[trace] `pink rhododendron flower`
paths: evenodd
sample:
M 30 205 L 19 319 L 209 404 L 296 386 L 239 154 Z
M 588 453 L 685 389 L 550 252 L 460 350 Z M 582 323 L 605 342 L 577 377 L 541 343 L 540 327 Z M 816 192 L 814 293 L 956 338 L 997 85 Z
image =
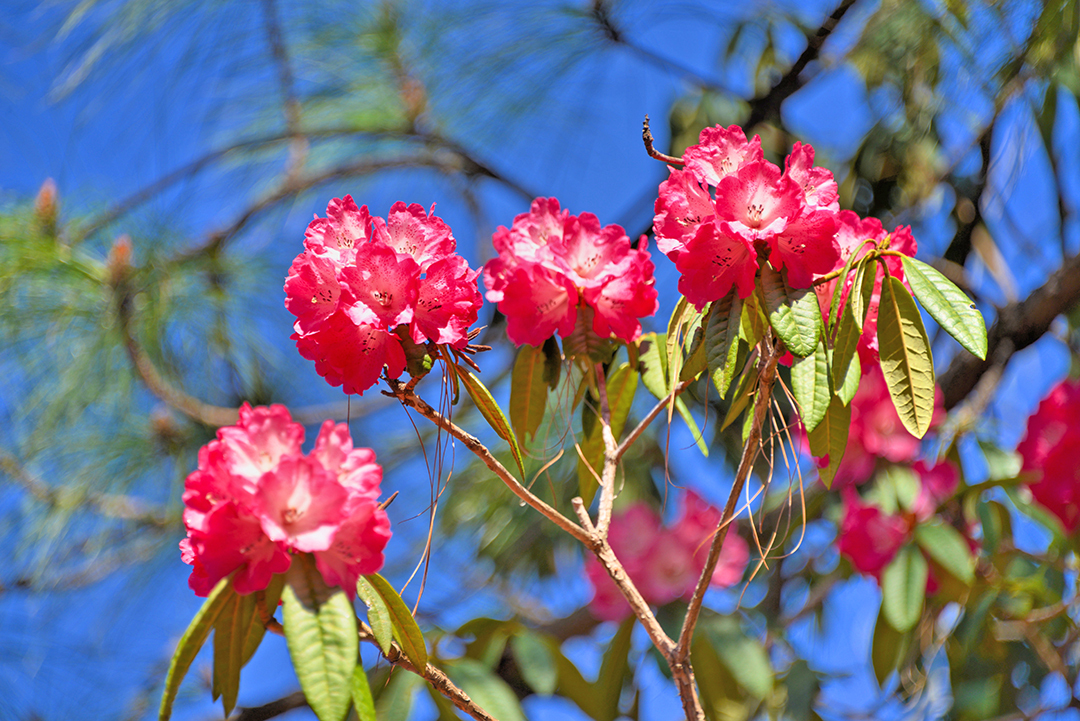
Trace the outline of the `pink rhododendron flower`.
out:
M 194 566 L 188 583 L 199 596 L 206 596 L 220 580 L 232 573 L 235 590 L 242 595 L 266 588 L 272 576 L 288 569 L 294 552 L 312 552 L 327 584 L 340 585 L 352 596 L 359 575 L 376 572 L 383 564 L 383 550 L 390 537 L 389 518 L 377 505 L 382 472 L 371 449 L 353 448 L 347 425 L 325 421 L 310 455 L 301 454 L 304 430 L 282 405 L 251 408 L 246 402 L 240 409 L 238 425 L 219 429 L 216 439 L 200 449 L 198 468 L 186 479 L 184 520 L 189 536 L 180 543 L 183 561 Z
M 662 605 L 680 598 L 689 598 L 705 565 L 710 545 L 722 513 L 692 492 L 687 492 L 681 516 L 669 528 L 664 528 L 658 514 L 647 504 L 639 501 L 613 517 L 609 535 L 609 542 L 626 571 L 646 601 L 654 605 Z M 585 564 L 586 575 L 594 589 L 594 596 L 589 606 L 593 615 L 602 620 L 618 620 L 630 614 L 631 609 L 597 558 L 589 556 Z M 741 580 L 749 558 L 749 551 L 746 540 L 730 531 L 722 547 L 719 561 L 711 579 L 712 585 L 718 587 L 732 586 Z
M 565 337 L 573 333 L 578 314 L 585 307 L 592 311 L 592 331 L 604 338 L 614 336 L 628 342 L 637 338 L 641 331 L 640 318 L 654 314 L 658 306 L 652 265 L 647 250 L 633 248 L 623 229 L 617 225 L 602 226 L 596 216 L 589 213 L 573 216 L 553 198 L 537 198 L 531 205 L 530 212 L 518 215 L 510 228 L 500 227 L 493 236 L 493 244 L 499 255 L 484 266 L 484 280 L 487 300 L 496 303 L 507 319 L 507 334 L 515 344 L 541 345 L 556 332 Z
M 1039 478 L 1029 485 L 1035 500 L 1060 519 L 1068 533 L 1080 528 L 1080 381 L 1066 380 L 1057 385 L 1040 403 L 1035 413 L 1029 417 L 1025 435 L 1017 448 L 1023 460 L 1022 471 L 1036 473 Z
M 316 363 L 316 371 L 332 385 L 342 385 L 345 392 L 361 394 L 377 382 L 384 370 L 389 377 L 398 378 L 406 367 L 402 338 L 420 344 L 430 342 L 460 347 L 466 345 L 469 326 L 475 322 L 482 300 L 476 282 L 479 272 L 471 270 L 466 261 L 455 253 L 456 242 L 447 224 L 418 205 L 393 204 L 387 219 L 371 217 L 366 206 L 358 208 L 350 196 L 330 201 L 326 218 L 315 218 L 306 230 L 305 249 L 293 262 L 285 283 L 286 307 L 296 318 L 293 337 L 302 356 Z
M 910 524 L 900 516 L 886 514 L 876 506 L 864 504 L 855 489 L 848 487 L 843 490 L 845 513 L 839 533 L 838 546 L 840 553 L 851 561 L 854 568 L 861 573 L 873 576 L 880 582 L 882 572 L 891 561 L 909 536 Z
M 685 150 L 683 170 L 671 169 L 669 178 L 661 184 L 655 206 L 654 229 L 660 249 L 674 262 L 681 274 L 678 290 L 699 309 L 736 288 L 742 298 L 751 294 L 757 270 L 765 261 L 786 272 L 789 284 L 800 289 L 810 286 L 814 278 L 834 268 L 841 253 L 836 238 L 837 187 L 829 170 L 813 167 L 813 148 L 797 143 L 783 170 L 764 159 L 758 137 L 748 142 L 739 126 L 707 128 L 701 132 L 698 144 Z M 716 188 L 712 196 L 707 187 Z
M 918 475 L 920 482 L 920 491 L 914 502 L 912 510 L 917 520 L 924 521 L 931 517 L 943 502 L 951 497 L 959 485 L 960 477 L 958 469 L 950 461 L 944 461 L 931 467 L 927 466 L 925 461 L 921 460 L 911 465 L 911 469 Z
M 888 239 L 888 248 L 913 258 L 917 250 L 917 243 L 908 226 L 899 226 L 891 234 L 886 232 L 881 222 L 874 218 L 861 218 L 853 211 L 840 211 L 837 215 L 838 227 L 836 238 L 840 247 L 840 256 L 835 267 L 828 271 L 841 270 L 851 256 L 861 257 Z M 877 323 L 881 289 L 884 275 L 880 268 L 875 264 L 876 279 L 870 302 L 868 306 L 859 345 L 859 353 L 864 363 L 878 362 Z M 828 317 L 837 280 L 833 279 L 815 286 L 823 316 Z M 891 274 L 904 282 L 905 278 L 901 257 L 884 255 L 884 261 Z M 853 272 L 848 277 L 842 290 L 838 313 L 842 311 L 849 298 L 855 280 Z M 863 243 L 867 240 L 875 241 L 871 243 Z

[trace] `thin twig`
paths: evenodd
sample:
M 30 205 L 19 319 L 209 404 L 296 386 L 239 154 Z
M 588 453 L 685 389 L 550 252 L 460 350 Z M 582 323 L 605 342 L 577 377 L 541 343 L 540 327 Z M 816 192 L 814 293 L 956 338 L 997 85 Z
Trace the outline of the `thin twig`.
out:
M 660 413 L 667 409 L 671 402 L 673 397 L 677 396 L 687 389 L 694 381 L 694 379 L 688 379 L 677 384 L 672 392 L 659 401 L 639 423 L 624 439 L 616 451 L 616 461 L 620 460 L 626 452 Z
M 590 534 L 530 491 L 492 455 L 489 449 L 475 437 L 447 419 L 414 393 L 406 391 L 404 383 L 394 379 L 385 379 L 393 394 L 402 404 L 414 409 L 420 414 L 460 441 L 492 470 L 514 494 L 576 539 L 591 547 L 594 541 Z
M 396 642 L 391 642 L 389 653 L 384 653 L 385 658 L 393 664 L 400 667 L 425 679 L 438 691 L 449 700 L 459 709 L 478 721 L 498 721 L 473 701 L 463 690 L 458 687 L 439 669 L 428 663 L 423 670 L 418 669 L 403 653 Z M 360 622 L 358 632 L 361 640 L 379 645 L 372 630 L 366 623 Z
M 600 400 L 600 411 L 601 433 L 604 445 L 604 460 L 600 482 L 600 496 L 596 532 L 599 537 L 606 539 L 610 527 L 614 497 L 615 476 L 617 471 L 619 457 L 618 446 L 611 427 L 611 417 L 609 400 L 606 388 L 606 380 L 602 364 L 596 363 L 595 369 Z
M 757 394 L 754 405 L 752 423 L 728 500 L 712 542 L 706 563 L 690 601 L 677 646 L 673 654 L 675 662 L 686 661 L 689 657 L 693 634 L 705 594 L 720 556 L 723 544 L 733 520 L 739 497 L 752 469 L 759 450 L 763 425 L 770 406 L 778 359 L 782 352 L 780 343 L 773 343 L 772 332 L 767 332 L 766 336 L 760 343 L 761 353 L 758 366 L 759 370 Z M 680 688 L 680 695 L 686 694 L 687 690 Z
M 649 116 L 646 114 L 643 124 L 643 129 L 642 136 L 645 148 L 650 157 L 674 165 L 684 165 L 683 158 L 668 155 L 657 151 L 654 147 L 654 138 L 651 132 Z

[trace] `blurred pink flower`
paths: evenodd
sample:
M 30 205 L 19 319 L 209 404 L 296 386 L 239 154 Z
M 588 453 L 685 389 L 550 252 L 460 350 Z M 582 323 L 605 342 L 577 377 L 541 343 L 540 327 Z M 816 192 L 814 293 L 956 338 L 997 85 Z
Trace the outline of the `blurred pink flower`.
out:
M 664 528 L 657 513 L 643 501 L 635 503 L 613 517 L 609 535 L 609 542 L 617 557 L 645 600 L 652 605 L 663 605 L 679 598 L 689 598 L 704 568 L 709 549 L 721 515 L 719 510 L 710 506 L 692 491 L 687 491 L 681 514 L 670 527 Z M 602 620 L 618 620 L 630 614 L 631 609 L 604 568 L 595 557 L 589 556 L 585 563 L 586 575 L 594 589 L 594 596 L 589 605 L 593 615 Z M 732 586 L 741 580 L 749 558 L 749 550 L 746 541 L 736 533 L 730 531 L 722 547 L 719 560 L 710 582 L 717 587 Z
M 1036 474 L 1037 479 L 1029 485 L 1035 500 L 1061 520 L 1067 532 L 1074 532 L 1080 525 L 1080 381 L 1066 380 L 1056 385 L 1040 403 L 1035 413 L 1029 417 L 1025 434 L 1017 449 L 1023 460 L 1022 471 Z
M 908 538 L 910 531 L 909 523 L 901 516 L 885 514 L 879 507 L 864 504 L 854 488 L 848 487 L 843 490 L 845 513 L 839 533 L 838 546 L 840 553 L 851 561 L 854 568 L 861 573 L 874 576 L 880 582 L 882 572 Z

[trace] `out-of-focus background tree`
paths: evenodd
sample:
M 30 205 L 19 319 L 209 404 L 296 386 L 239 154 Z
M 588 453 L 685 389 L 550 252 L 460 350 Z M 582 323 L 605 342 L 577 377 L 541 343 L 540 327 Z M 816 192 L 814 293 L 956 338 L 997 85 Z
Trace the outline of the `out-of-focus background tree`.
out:
M 491 256 L 490 234 L 541 195 L 624 226 L 632 237 L 650 232 L 656 191 L 668 170 L 643 152 L 639 131 L 647 112 L 659 147 L 677 156 L 705 126 L 739 124 L 779 162 L 795 140 L 812 143 L 841 186 L 841 207 L 914 228 L 920 255 L 972 295 L 991 327 L 988 360 L 979 362 L 942 334 L 933 347 L 947 420 L 938 443 L 962 463 L 966 484 L 955 500 L 983 549 L 977 579 L 927 605 L 916 630 L 872 645 L 881 593 L 835 554 L 840 495 L 824 492 L 804 463 L 808 523 L 797 553 L 802 517 L 784 526 L 787 482 L 757 508 L 759 528 L 781 531 L 768 566 L 730 591 L 710 593 L 712 656 L 695 660 L 711 718 L 1077 718 L 1076 542 L 1040 517 L 1023 490 L 990 488 L 1019 472 L 1012 451 L 1040 397 L 1077 364 L 1080 289 L 1080 2 L 848 0 L 839 3 L 607 0 L 526 3 L 83 0 L 7 4 L 0 12 L 0 392 L 0 719 L 143 718 L 153 714 L 172 645 L 197 606 L 178 555 L 182 481 L 217 426 L 233 422 L 239 403 L 286 403 L 304 424 L 348 418 L 357 444 L 372 446 L 386 466 L 385 491 L 402 491 L 390 509 L 395 532 L 385 573 L 414 601 L 439 655 L 508 718 L 671 718 L 679 704 L 641 639 L 591 619 L 579 552 L 453 447 L 377 392 L 346 399 L 294 351 L 281 283 L 312 215 L 348 192 L 382 216 L 395 200 L 434 204 L 474 268 Z M 644 498 L 670 517 L 684 487 L 720 504 L 730 486 L 739 426 L 720 431 L 723 406 L 701 390 L 690 403 L 712 454 L 703 460 L 683 420 L 657 426 L 627 463 L 623 502 Z M 274 638 L 244 672 L 240 700 L 242 718 L 307 717 L 280 640 Z M 386 719 L 453 715 L 404 674 L 388 675 L 370 662 Z M 493 307 L 483 310 L 484 379 L 504 401 L 512 352 Z M 535 482 L 539 493 L 562 504 L 577 492 L 573 446 Z M 675 271 L 652 244 L 662 308 L 646 329 L 663 331 L 674 302 Z M 181 718 L 214 718 L 205 679 L 193 672 L 176 713 Z M 465 426 L 482 427 L 465 400 L 454 411 Z M 445 391 L 430 377 L 419 390 L 435 399 Z M 978 505 L 1007 510 L 980 517 Z

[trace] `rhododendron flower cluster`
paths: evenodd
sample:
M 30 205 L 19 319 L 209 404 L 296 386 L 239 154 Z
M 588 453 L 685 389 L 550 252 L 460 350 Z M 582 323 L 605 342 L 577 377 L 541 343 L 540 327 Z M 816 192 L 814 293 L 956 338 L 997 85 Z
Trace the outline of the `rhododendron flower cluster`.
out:
M 493 244 L 499 255 L 487 263 L 484 269 L 486 296 L 507 317 L 507 334 L 514 344 L 540 346 L 557 331 L 564 338 L 572 333 L 584 308 L 592 312 L 591 330 L 603 339 L 613 336 L 628 342 L 635 340 L 641 332 L 640 318 L 653 315 L 658 307 L 652 264 L 647 250 L 634 248 L 622 227 L 615 224 L 602 227 L 596 216 L 586 212 L 577 217 L 561 209 L 556 198 L 536 198 L 528 213 L 517 215 L 510 229 L 501 226 L 493 235 Z
M 476 282 L 479 271 L 471 271 L 466 260 L 455 253 L 456 242 L 448 225 L 416 204 L 394 203 L 386 219 L 370 216 L 366 205 L 358 209 L 351 196 L 329 201 L 326 218 L 315 217 L 306 230 L 304 251 L 294 260 L 285 283 L 286 308 L 297 317 L 293 337 L 302 356 L 315 362 L 317 372 L 332 385 L 342 385 L 346 393 L 361 393 L 376 383 L 385 366 L 388 377 L 398 378 L 407 366 L 402 342 L 449 344 L 460 348 L 467 344 L 468 327 L 475 322 L 482 300 Z
M 1022 458 L 1022 470 L 1036 474 L 1037 479 L 1029 485 L 1036 501 L 1060 519 L 1068 532 L 1075 531 L 1080 525 L 1080 381 L 1066 380 L 1057 385 L 1040 403 L 1036 411 L 1028 420 L 1025 436 L 1017 448 Z
M 188 585 L 200 596 L 206 596 L 221 579 L 235 572 L 233 583 L 237 593 L 246 594 L 266 588 L 272 576 L 289 569 L 292 552 L 312 553 L 327 585 L 340 585 L 353 596 L 359 575 L 377 572 L 383 564 L 383 550 L 391 535 L 388 517 L 378 504 L 382 471 L 370 449 L 353 447 L 347 425 L 326 420 L 309 455 L 300 452 L 305 428 L 292 420 L 285 406 L 251 407 L 246 403 L 240 408 L 238 425 L 218 429 L 217 438 L 200 449 L 198 468 L 185 479 L 183 519 L 189 536 L 180 542 L 183 561 L 193 566 Z
M 721 518 L 721 512 L 692 492 L 687 492 L 681 515 L 670 528 L 664 528 L 658 514 L 645 502 L 637 502 L 612 517 L 609 535 L 609 542 L 626 571 L 646 601 L 659 606 L 681 598 L 689 598 L 704 567 L 713 535 Z M 595 593 L 590 606 L 593 615 L 602 620 L 618 620 L 630 614 L 631 609 L 601 563 L 593 555 L 586 558 L 585 571 Z M 728 587 L 737 583 L 742 577 L 749 558 L 749 550 L 746 541 L 735 533 L 729 532 L 711 580 L 713 586 Z
M 949 461 L 930 467 L 921 460 L 910 466 L 919 478 L 920 490 L 909 512 L 904 514 L 888 514 L 876 506 L 864 503 L 855 489 L 849 485 L 842 492 L 845 510 L 838 537 L 838 548 L 841 554 L 849 559 L 857 571 L 874 577 L 880 582 L 882 573 L 902 546 L 911 539 L 916 525 L 931 518 L 945 500 L 952 496 L 959 483 L 959 472 Z
M 673 261 L 680 272 L 679 291 L 698 308 L 725 296 L 734 286 L 742 298 L 752 294 L 756 272 L 767 261 L 777 270 L 786 269 L 788 281 L 794 288 L 808 288 L 815 277 L 837 268 L 841 250 L 837 240 L 838 187 L 830 171 L 813 166 L 813 147 L 796 142 L 783 170 L 764 159 L 759 136 L 748 141 L 742 129 L 734 125 L 727 128 L 717 127 L 702 129 L 698 144 L 685 150 L 683 170 L 671 168 L 669 178 L 661 184 L 655 207 L 654 229 L 660 249 Z

